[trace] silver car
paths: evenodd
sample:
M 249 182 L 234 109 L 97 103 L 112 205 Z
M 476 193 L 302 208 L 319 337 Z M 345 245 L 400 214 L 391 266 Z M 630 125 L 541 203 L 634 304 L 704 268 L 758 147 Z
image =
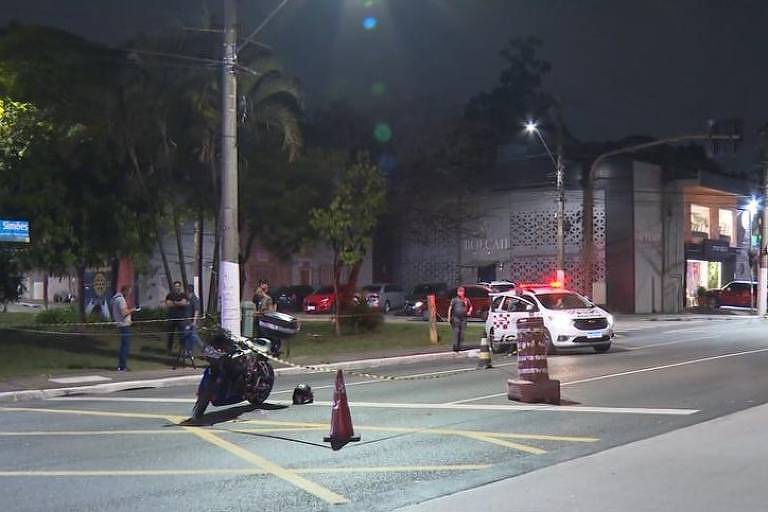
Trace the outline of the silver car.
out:
M 387 313 L 393 310 L 401 309 L 405 301 L 405 292 L 401 287 L 393 284 L 373 284 L 363 287 L 363 295 L 366 302 L 370 307 L 381 309 Z

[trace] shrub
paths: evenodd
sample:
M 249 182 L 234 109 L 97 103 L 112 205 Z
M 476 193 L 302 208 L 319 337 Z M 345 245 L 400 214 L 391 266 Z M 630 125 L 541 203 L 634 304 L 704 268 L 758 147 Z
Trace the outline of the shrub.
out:
M 167 318 L 167 308 L 142 308 L 140 311 L 136 312 L 132 315 L 132 321 L 162 320 Z
M 375 330 L 380 326 L 383 321 L 383 315 L 380 309 L 370 307 L 365 303 L 359 303 L 343 311 L 341 321 L 342 327 L 346 329 L 351 329 L 358 332 L 370 332 Z
M 79 322 L 79 313 L 75 308 L 69 307 L 63 308 L 53 308 L 39 312 L 35 316 L 35 322 L 39 324 L 48 324 L 46 325 L 72 323 Z

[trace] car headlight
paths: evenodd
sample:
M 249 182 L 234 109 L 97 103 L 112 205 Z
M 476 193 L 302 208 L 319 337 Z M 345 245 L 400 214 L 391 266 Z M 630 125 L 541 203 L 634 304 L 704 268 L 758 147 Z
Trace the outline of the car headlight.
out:
M 606 317 L 607 318 L 608 326 L 612 328 L 614 325 L 614 318 L 612 314 L 607 314 Z

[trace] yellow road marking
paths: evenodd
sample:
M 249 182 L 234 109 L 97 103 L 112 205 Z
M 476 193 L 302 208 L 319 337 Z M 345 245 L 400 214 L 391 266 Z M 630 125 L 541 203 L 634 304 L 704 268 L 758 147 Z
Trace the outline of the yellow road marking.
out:
M 535 434 L 508 433 L 449 429 L 436 428 L 400 427 L 389 427 L 367 426 L 354 426 L 355 429 L 363 431 L 407 433 L 418 433 L 446 435 L 454 435 L 477 434 L 482 436 L 512 439 L 520 439 L 546 441 L 553 441 L 587 443 L 598 442 L 599 438 Z M 292 422 L 285 422 L 265 420 L 241 420 L 236 423 L 243 423 L 275 427 L 286 427 L 311 430 L 328 428 L 328 425 L 320 423 Z M 251 430 L 249 429 L 235 429 L 239 430 Z
M 392 466 L 350 467 L 314 468 L 298 469 L 294 471 L 304 474 L 343 473 L 386 473 L 409 472 L 429 472 L 452 471 L 466 471 L 487 469 L 491 467 L 491 464 L 456 464 L 452 465 L 429 465 L 407 466 Z
M 225 469 L 193 470 L 53 470 L 49 471 L 45 470 L 37 471 L 0 471 L 0 476 L 5 477 L 80 477 L 103 476 L 179 476 L 202 475 L 268 475 L 267 470 L 255 469 Z
M 431 434 L 436 435 L 454 435 L 494 444 L 532 454 L 542 454 L 547 452 L 539 448 L 519 443 L 511 442 L 505 439 L 520 439 L 544 441 L 579 442 L 597 442 L 597 438 L 491 432 L 448 429 L 392 427 L 357 426 L 358 430 L 362 431 Z M 167 419 L 187 431 L 223 448 L 222 443 L 257 458 L 261 462 L 274 465 L 277 475 L 288 480 L 295 477 L 309 484 L 311 488 L 320 492 L 327 498 L 332 499 L 345 498 L 322 487 L 299 477 L 296 474 L 222 439 L 208 431 L 204 431 L 198 428 L 179 424 L 187 419 L 182 417 L 154 414 L 60 409 L 15 408 L 0 407 L 4 411 L 40 412 L 111 417 Z M 326 424 L 303 422 L 287 422 L 263 420 L 236 420 L 231 423 L 243 423 L 275 428 L 267 429 L 250 429 L 251 433 L 293 430 L 317 430 L 326 428 Z M 240 432 L 248 433 L 249 431 L 241 428 Z M 239 432 L 233 428 L 230 432 Z M 76 434 L 58 434 L 62 435 L 78 435 Z M 258 463 L 258 467 L 266 467 Z M 226 429 L 218 432 L 227 432 Z
M 237 445 L 224 440 L 212 432 L 196 427 L 190 427 L 184 426 L 183 428 L 211 444 L 223 449 L 236 456 L 290 483 L 330 504 L 338 504 L 349 503 L 345 497 L 300 476 L 294 471 L 285 468 Z
M 539 455 L 547 453 L 545 450 L 530 446 L 504 440 L 489 436 L 467 432 L 461 435 L 468 438 L 486 442 L 517 450 L 534 455 Z
M 168 420 L 174 423 L 178 423 L 186 420 L 186 418 L 179 416 L 172 416 L 159 414 L 137 413 L 122 412 L 100 411 L 82 410 L 60 409 L 26 408 L 18 407 L 0 407 L 0 411 L 16 412 L 33 412 L 44 413 L 65 414 L 91 416 L 112 417 L 146 419 L 159 419 Z
M 119 430 L 67 431 L 37 431 L 15 432 L 0 432 L 0 437 L 13 437 L 36 436 L 95 436 L 118 435 L 153 435 L 160 434 L 164 435 L 168 434 L 177 435 L 188 435 L 188 433 L 178 429 L 148 430 Z
M 232 475 L 236 476 L 249 475 L 270 475 L 270 471 L 254 468 L 252 469 L 211 469 L 189 470 L 70 470 L 0 471 L 0 477 L 86 477 L 119 476 L 189 476 Z M 386 466 L 378 467 L 344 467 L 322 468 L 298 468 L 289 470 L 296 473 L 305 474 L 369 473 L 395 473 L 420 472 L 467 471 L 480 470 L 490 468 L 491 464 L 455 464 L 451 465 Z

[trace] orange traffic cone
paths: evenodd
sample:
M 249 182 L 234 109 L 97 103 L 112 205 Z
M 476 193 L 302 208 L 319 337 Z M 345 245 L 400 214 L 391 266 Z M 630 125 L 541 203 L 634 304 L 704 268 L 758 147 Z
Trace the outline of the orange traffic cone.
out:
M 360 437 L 354 435 L 353 427 L 347 399 L 345 384 L 342 369 L 337 370 L 334 394 L 332 405 L 332 410 L 330 432 L 328 436 L 324 438 L 324 442 L 331 442 L 331 448 L 335 451 L 339 450 L 348 443 L 360 441 Z

